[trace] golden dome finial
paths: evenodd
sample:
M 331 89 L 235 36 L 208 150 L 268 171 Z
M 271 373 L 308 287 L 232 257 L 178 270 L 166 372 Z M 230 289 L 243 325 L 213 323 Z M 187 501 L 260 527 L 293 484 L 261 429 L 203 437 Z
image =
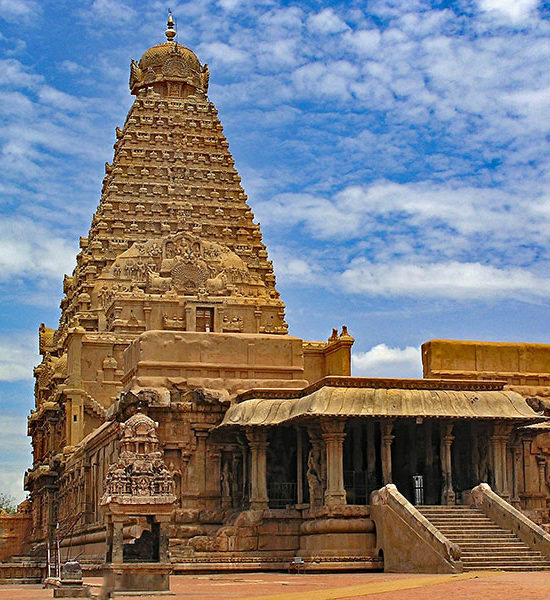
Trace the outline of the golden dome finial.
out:
M 168 15 L 167 28 L 165 32 L 166 37 L 168 41 L 168 42 L 172 42 L 177 34 L 174 23 L 173 17 L 171 11 L 172 10 L 168 10 Z

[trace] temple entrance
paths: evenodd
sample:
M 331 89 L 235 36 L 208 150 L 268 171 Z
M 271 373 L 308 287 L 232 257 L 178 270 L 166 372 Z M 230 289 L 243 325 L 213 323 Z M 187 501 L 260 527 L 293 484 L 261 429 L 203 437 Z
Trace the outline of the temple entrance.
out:
M 411 419 L 395 421 L 393 429 L 394 439 L 392 445 L 392 466 L 393 482 L 401 493 L 412 503 L 437 504 L 441 502 L 442 479 L 440 449 L 441 440 L 439 423 L 431 420 L 424 420 L 415 421 Z M 422 491 L 415 494 L 415 486 Z M 422 477 L 415 481 L 414 476 Z
M 203 332 L 209 332 L 214 331 L 214 309 L 209 307 L 197 307 L 196 312 L 196 331 Z
M 457 499 L 457 503 L 461 502 L 465 493 L 482 482 L 490 482 L 494 486 L 490 465 L 490 442 L 491 432 L 488 423 L 470 421 L 468 422 L 462 421 L 455 423 L 453 431 L 455 438 L 452 449 L 452 460 L 453 486 Z
M 269 501 L 269 509 L 285 508 L 289 505 L 294 505 L 298 502 L 297 461 L 298 433 L 302 430 L 292 427 L 269 428 L 268 436 L 267 459 L 267 486 Z
M 346 500 L 348 504 L 355 504 L 364 505 L 369 503 L 370 494 L 382 485 L 380 446 L 380 431 L 374 421 L 356 420 L 351 419 L 346 423 L 343 453 L 344 485 L 346 492 Z

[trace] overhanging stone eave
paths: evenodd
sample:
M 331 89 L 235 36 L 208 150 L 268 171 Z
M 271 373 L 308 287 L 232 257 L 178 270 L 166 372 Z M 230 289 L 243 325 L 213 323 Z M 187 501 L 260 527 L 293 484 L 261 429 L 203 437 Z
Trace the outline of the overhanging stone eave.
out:
M 255 427 L 274 426 L 325 417 L 334 418 L 344 418 L 375 419 L 388 418 L 504 421 L 511 424 L 525 425 L 543 422 L 549 419 L 534 412 L 519 393 L 506 390 L 479 391 L 475 390 L 456 390 L 344 387 L 324 386 L 308 394 L 303 395 L 303 390 L 292 393 L 292 390 L 264 390 L 260 397 L 250 398 L 232 406 L 227 412 L 219 428 L 232 427 Z M 276 394 L 280 397 L 264 397 Z

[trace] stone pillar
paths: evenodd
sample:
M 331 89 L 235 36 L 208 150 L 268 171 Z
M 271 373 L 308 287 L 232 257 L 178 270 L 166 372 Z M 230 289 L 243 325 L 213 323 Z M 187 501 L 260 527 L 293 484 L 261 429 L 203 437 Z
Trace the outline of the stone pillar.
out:
M 434 466 L 433 437 L 432 432 L 433 428 L 433 424 L 431 420 L 424 421 L 425 444 L 424 467 L 425 474 L 424 479 L 424 500 L 426 504 L 431 504 L 437 502 L 436 498 L 438 494 L 435 489 L 434 474 Z
M 242 481 L 243 471 L 240 467 L 239 455 L 241 452 L 240 448 L 234 447 L 232 452 L 231 459 L 232 482 L 231 497 L 231 506 L 235 507 L 240 504 L 239 497 L 243 487 Z M 239 477 L 240 474 L 241 480 Z
M 354 423 L 351 429 L 353 446 L 353 454 L 352 458 L 353 466 L 353 471 L 356 473 L 361 473 L 363 469 L 363 458 L 362 435 L 362 423 Z
M 299 505 L 303 504 L 303 439 L 301 426 L 297 425 L 295 430 L 296 432 L 296 460 L 297 482 L 297 504 Z
M 395 436 L 392 435 L 393 425 L 393 420 L 389 419 L 383 419 L 381 422 L 381 451 L 382 473 L 382 483 L 385 485 L 392 483 L 392 463 L 391 446 Z
M 195 331 L 196 329 L 194 313 L 192 312 L 192 308 L 188 305 L 185 310 L 185 327 L 186 331 Z
M 123 520 L 113 519 L 112 563 L 115 564 L 123 564 Z
M 346 492 L 344 487 L 343 468 L 343 443 L 346 434 L 344 433 L 345 423 L 345 419 L 321 419 L 321 434 L 325 444 L 326 450 L 327 472 L 327 485 L 325 493 L 325 505 L 330 506 L 346 504 Z
M 220 496 L 220 485 L 222 474 L 222 453 L 220 448 L 210 443 L 206 451 L 206 459 L 205 472 L 207 475 L 205 479 L 205 495 L 211 498 L 215 498 Z
M 520 470 L 521 470 L 522 447 L 520 443 L 516 443 L 511 447 L 512 459 L 512 478 L 513 476 L 512 485 L 512 495 L 511 502 L 513 506 L 519 509 L 520 508 L 519 485 Z
M 377 488 L 376 473 L 376 457 L 375 436 L 374 421 L 369 419 L 366 424 L 366 455 L 367 463 L 366 467 L 367 473 L 367 494 Z
M 446 422 L 441 424 L 441 463 L 443 483 L 441 501 L 443 505 L 454 505 L 456 500 L 453 488 L 452 473 L 452 464 L 451 447 L 455 438 L 452 434 L 453 428 L 453 423 Z
M 159 524 L 159 563 L 169 563 L 169 528 L 171 517 L 169 516 L 165 517 L 163 516 L 162 518 L 156 517 Z
M 193 431 L 196 441 L 196 446 L 195 450 L 191 455 L 186 470 L 186 477 L 187 481 L 186 492 L 186 496 L 190 496 L 196 499 L 205 495 L 206 490 L 207 457 L 206 442 L 212 425 L 204 423 L 196 423 L 192 425 Z M 219 475 L 217 480 L 219 482 Z
M 523 449 L 523 484 L 522 486 L 524 493 L 529 493 L 538 491 L 534 488 L 533 484 L 536 479 L 536 473 L 534 473 L 532 455 L 533 445 L 531 439 L 522 439 Z
M 106 546 L 105 563 L 110 564 L 114 561 L 112 560 L 113 554 L 113 542 L 114 530 L 112 520 L 109 518 L 106 525 Z
M 546 457 L 543 455 L 537 455 L 536 458 L 538 470 L 538 474 L 539 492 L 545 494 L 546 492 L 546 483 L 545 479 L 546 463 Z
M 249 464 L 249 450 L 247 442 L 239 436 L 239 446 L 241 457 L 241 497 L 243 503 L 250 500 L 250 474 L 251 468 Z
M 262 428 L 256 429 L 249 429 L 246 433 L 249 444 L 251 456 L 250 475 L 251 479 L 250 504 L 251 509 L 256 510 L 267 509 L 269 500 L 267 490 L 267 472 L 266 450 L 268 445 L 267 436 L 267 430 Z
M 491 461 L 492 463 L 494 492 L 507 499 L 510 495 L 508 483 L 507 462 L 507 444 L 509 440 L 510 426 L 495 423 L 493 427 L 493 434 L 490 439 L 491 445 Z
M 146 331 L 154 328 L 151 325 L 151 313 L 152 309 L 149 303 L 145 302 L 143 306 L 144 319 Z

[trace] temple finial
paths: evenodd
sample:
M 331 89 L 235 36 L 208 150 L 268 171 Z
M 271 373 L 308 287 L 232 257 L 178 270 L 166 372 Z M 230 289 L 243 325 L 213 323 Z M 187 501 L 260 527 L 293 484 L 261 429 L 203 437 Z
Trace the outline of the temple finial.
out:
M 166 37 L 168 42 L 172 42 L 176 36 L 177 35 L 171 10 L 169 9 L 168 11 L 168 15 L 167 28 L 165 32 Z

